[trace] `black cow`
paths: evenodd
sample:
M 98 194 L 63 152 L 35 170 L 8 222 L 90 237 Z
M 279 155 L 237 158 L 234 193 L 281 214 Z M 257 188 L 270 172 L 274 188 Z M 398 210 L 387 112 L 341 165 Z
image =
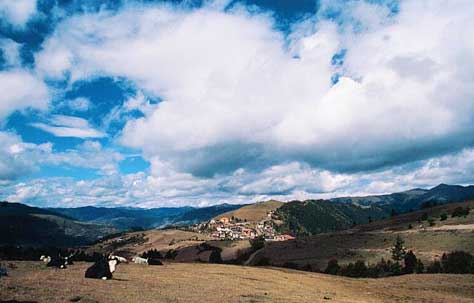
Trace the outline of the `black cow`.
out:
M 60 269 L 66 269 L 67 267 L 66 261 L 65 258 L 59 257 L 51 257 L 51 260 L 47 263 L 47 267 L 56 267 Z
M 120 263 L 118 259 L 114 257 L 110 257 L 108 258 L 105 257 L 101 258 L 97 261 L 90 267 L 86 270 L 85 274 L 85 278 L 104 279 L 102 280 L 112 279 L 112 275 L 115 270 L 118 263 Z
M 163 264 L 159 259 L 155 258 L 148 258 L 147 262 L 149 266 L 150 265 L 163 265 Z

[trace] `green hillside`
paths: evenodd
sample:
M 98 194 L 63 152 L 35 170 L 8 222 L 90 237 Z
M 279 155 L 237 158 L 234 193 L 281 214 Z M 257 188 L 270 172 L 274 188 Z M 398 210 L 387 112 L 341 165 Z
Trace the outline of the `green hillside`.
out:
M 309 235 L 346 229 L 356 224 L 367 223 L 371 220 L 377 220 L 389 216 L 389 210 L 378 205 L 362 206 L 352 203 L 336 203 L 326 200 L 308 200 L 306 201 L 293 201 L 286 203 L 276 210 L 276 216 L 279 218 L 277 226 L 277 230 L 283 233 L 290 233 L 302 235 Z

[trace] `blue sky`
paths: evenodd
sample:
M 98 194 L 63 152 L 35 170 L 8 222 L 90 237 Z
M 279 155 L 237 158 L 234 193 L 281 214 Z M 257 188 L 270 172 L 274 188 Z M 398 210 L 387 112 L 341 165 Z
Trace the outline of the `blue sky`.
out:
M 42 206 L 75 206 L 90 205 L 150 207 L 225 203 L 246 203 L 272 198 L 286 200 L 383 193 L 447 183 L 474 184 L 474 102 L 474 47 L 466 29 L 472 28 L 473 6 L 466 0 L 447 3 L 441 0 L 317 1 L 256 0 L 160 1 L 78 1 L 21 0 L 0 2 L 0 137 L 0 199 Z

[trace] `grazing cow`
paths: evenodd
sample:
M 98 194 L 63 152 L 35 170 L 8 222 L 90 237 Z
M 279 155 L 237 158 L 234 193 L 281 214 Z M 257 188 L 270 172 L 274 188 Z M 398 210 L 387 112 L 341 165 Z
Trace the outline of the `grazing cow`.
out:
M 115 258 L 121 263 L 128 263 L 128 260 L 125 258 L 120 256 L 112 255 L 108 258 Z
M 148 264 L 148 259 L 136 256 L 136 257 L 133 258 L 132 261 L 137 264 Z
M 112 275 L 115 271 L 116 269 L 116 265 L 120 263 L 118 259 L 114 256 L 110 256 L 109 258 L 104 257 L 95 262 L 92 266 L 87 269 L 85 273 L 85 278 L 90 278 L 106 280 L 108 279 L 112 279 Z
M 47 267 L 56 267 L 60 269 L 66 269 L 67 267 L 67 265 L 65 259 L 61 257 L 52 257 L 48 263 L 47 262 Z
M 40 260 L 44 262 L 45 264 L 49 264 L 47 263 L 51 262 L 51 257 L 49 256 L 42 255 L 40 258 Z
M 148 258 L 147 261 L 148 265 L 163 265 L 163 263 L 161 262 L 162 261 L 156 258 Z

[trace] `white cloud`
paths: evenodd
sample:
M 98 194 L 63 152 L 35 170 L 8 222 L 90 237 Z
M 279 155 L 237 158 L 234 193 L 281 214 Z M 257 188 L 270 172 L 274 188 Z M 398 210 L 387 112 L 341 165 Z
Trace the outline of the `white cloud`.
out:
M 83 97 L 79 97 L 74 99 L 66 100 L 60 103 L 58 107 L 65 107 L 73 111 L 74 112 L 83 112 L 88 111 L 91 107 L 91 103 L 89 99 Z
M 12 133 L 0 131 L 0 162 L 0 181 L 7 181 L 30 175 L 31 173 L 39 171 L 41 167 L 45 165 L 63 167 L 61 168 L 76 167 L 97 170 L 100 174 L 105 176 L 117 174 L 119 170 L 118 165 L 125 158 L 122 154 L 109 148 L 104 148 L 99 142 L 93 141 L 86 141 L 73 149 L 62 151 L 54 151 L 52 143 L 36 144 L 23 142 L 20 137 Z
M 4 59 L 7 66 L 8 67 L 17 66 L 21 65 L 20 53 L 20 44 L 19 44 L 14 41 L 10 39 L 4 39 L 0 38 L 0 49 Z
M 14 69 L 15 70 L 0 71 L 0 91 L 2 92 L 0 95 L 0 122 L 12 112 L 30 107 L 46 110 L 49 98 L 49 91 L 45 84 L 33 74 L 27 71 Z
M 227 13 L 209 7 L 189 12 L 158 6 L 141 9 L 127 7 L 117 13 L 89 14 L 73 17 L 60 24 L 54 34 L 44 45 L 44 51 L 37 55 L 37 67 L 46 76 L 56 78 L 68 74 L 73 81 L 99 75 L 125 77 L 149 94 L 162 97 L 164 101 L 142 118 L 129 121 L 123 131 L 122 143 L 142 149 L 148 158 L 158 157 L 179 170 L 207 176 L 217 173 L 229 173 L 240 167 L 248 167 L 258 162 L 263 168 L 286 161 L 306 162 L 315 168 L 343 171 L 364 171 L 426 158 L 472 145 L 474 141 L 465 139 L 474 129 L 474 85 L 473 81 L 474 47 L 466 29 L 474 27 L 472 2 L 465 0 L 447 4 L 443 1 L 406 1 L 402 2 L 399 15 L 390 17 L 387 8 L 362 2 L 351 3 L 350 26 L 341 28 L 329 21 L 319 21 L 309 35 L 291 34 L 290 49 L 286 49 L 283 34 L 275 31 L 270 17 L 249 14 L 242 10 Z M 348 50 L 343 65 L 339 67 L 331 65 L 332 56 L 342 49 Z M 332 87 L 331 78 L 338 71 L 341 75 L 340 82 Z M 363 25 L 356 33 L 352 31 L 353 24 Z
M 37 0 L 0 0 L 0 16 L 6 20 L 13 25 L 23 27 L 30 18 L 36 13 L 37 5 Z
M 50 125 L 43 123 L 31 123 L 31 125 L 44 131 L 52 134 L 58 137 L 66 137 L 89 138 L 99 138 L 107 136 L 102 132 L 95 129 L 90 125 L 88 121 L 82 118 L 70 116 L 60 115 L 53 115 L 50 121 Z

